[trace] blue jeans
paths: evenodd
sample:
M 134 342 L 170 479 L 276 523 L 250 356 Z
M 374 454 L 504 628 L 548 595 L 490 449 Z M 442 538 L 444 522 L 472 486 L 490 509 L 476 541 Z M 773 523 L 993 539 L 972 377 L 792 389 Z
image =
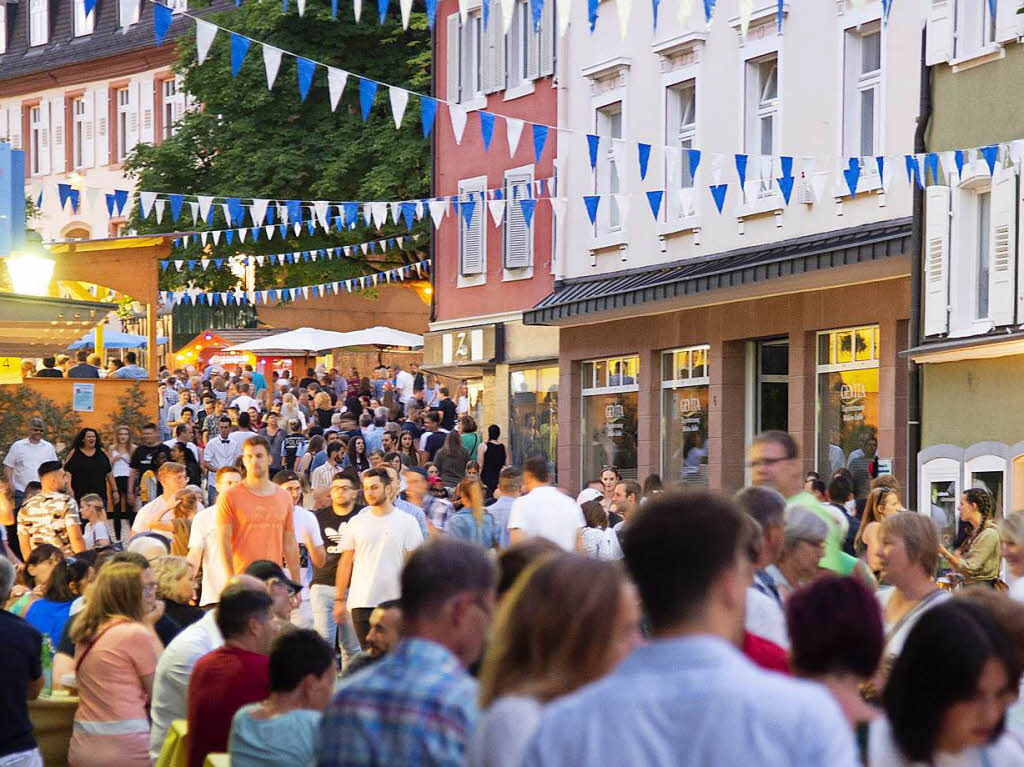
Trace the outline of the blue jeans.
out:
M 218 494 L 214 483 L 208 480 L 207 491 L 208 502 L 208 506 L 212 506 L 215 502 Z
M 314 629 L 333 647 L 341 646 L 343 668 L 347 666 L 352 657 L 359 653 L 361 648 L 356 634 L 350 611 L 346 610 L 345 619 L 340 626 L 334 622 L 333 612 L 336 587 L 313 583 L 309 588 L 310 600 L 313 616 Z

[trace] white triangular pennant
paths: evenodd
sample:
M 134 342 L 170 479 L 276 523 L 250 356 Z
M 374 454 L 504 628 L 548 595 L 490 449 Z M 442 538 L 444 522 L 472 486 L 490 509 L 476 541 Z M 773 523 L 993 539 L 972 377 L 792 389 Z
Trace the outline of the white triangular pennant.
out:
M 273 225 L 266 225 L 264 228 L 268 240 L 272 239 L 275 231 L 276 231 L 277 227 Z
M 243 227 L 236 230 L 240 243 L 244 243 L 246 239 L 246 236 L 248 232 L 248 229 Z
M 280 65 L 282 53 L 281 49 L 264 44 L 262 52 L 265 69 L 268 90 L 272 90 Z
M 492 200 L 487 203 L 493 220 L 496 227 L 500 226 L 504 215 L 505 207 L 505 200 Z
M 210 261 L 209 259 L 204 258 L 200 260 L 201 268 L 205 271 L 206 271 L 209 265 Z
M 399 0 L 403 29 L 408 29 L 410 19 L 412 0 Z
M 252 222 L 255 226 L 263 225 L 266 217 L 266 212 L 269 202 L 267 199 L 257 199 L 253 198 L 252 204 L 249 208 L 250 215 Z
M 315 216 L 321 228 L 328 232 L 329 229 L 329 223 L 328 219 L 330 202 L 326 201 L 315 201 L 313 207 Z
M 742 37 L 745 39 L 747 35 L 753 10 L 753 0 L 739 0 L 739 11 L 741 31 Z
M 680 0 L 678 15 L 678 20 L 681 25 L 687 25 L 693 12 L 694 0 Z
M 156 213 L 156 221 L 158 224 L 162 222 L 162 220 L 166 204 L 166 199 L 159 199 L 155 201 Z
M 558 19 L 558 32 L 559 38 L 563 38 L 566 33 L 570 21 L 572 4 L 566 2 L 556 3 L 556 11 Z M 507 27 L 505 31 L 507 32 Z
M 196 18 L 196 32 L 197 60 L 199 65 L 203 64 L 207 56 L 218 29 L 217 25 Z
M 464 106 L 455 104 L 448 104 L 451 125 L 455 139 L 456 144 L 460 144 L 463 136 L 468 114 L 467 110 Z
M 347 82 L 348 72 L 331 67 L 328 67 L 328 80 L 331 109 L 335 111 L 343 92 Z
M 297 236 L 301 235 L 302 231 L 302 224 L 299 222 L 295 222 L 292 227 L 294 234 Z
M 203 246 L 206 246 L 208 242 L 210 233 L 208 231 L 204 231 L 200 233 L 201 242 Z
M 440 227 L 445 214 L 446 204 L 446 200 L 429 200 L 428 206 L 432 220 L 436 229 Z
M 304 16 L 305 11 L 306 7 L 306 0 L 297 0 L 297 4 L 298 10 L 300 17 Z
M 230 209 L 227 203 L 220 203 L 226 224 L 230 226 L 231 220 L 231 216 Z
M 386 202 L 374 202 L 370 204 L 371 218 L 378 231 L 387 223 L 387 219 L 388 207 Z
M 354 16 L 356 23 L 359 23 L 361 17 L 362 5 L 362 0 L 353 0 L 353 8 Z
M 467 21 L 470 4 L 470 0 L 458 0 L 458 8 L 462 25 L 465 26 Z
M 514 13 L 517 0 L 500 0 L 503 31 L 506 35 L 509 32 Z
M 616 0 L 616 4 L 620 29 L 620 34 L 623 39 L 626 37 L 630 18 L 632 11 L 632 0 Z M 752 2 L 752 0 L 741 0 L 741 3 L 745 1 Z
M 148 218 L 152 209 L 157 193 L 145 191 L 139 192 L 140 210 L 143 219 Z
M 389 211 L 393 223 L 398 224 L 400 219 L 400 203 L 396 201 L 388 202 Z
M 360 246 L 362 251 L 364 255 L 368 255 L 369 248 L 368 243 L 363 242 Z
M 409 92 L 403 89 L 393 86 L 389 86 L 389 93 L 393 116 L 396 128 L 400 128 L 409 98 Z M 411 2 L 411 0 L 403 0 L 403 2 Z
M 516 152 L 524 124 L 523 120 L 515 118 L 506 118 L 507 139 L 508 143 L 510 156 L 514 156 Z
M 221 237 L 222 232 L 219 230 L 214 230 L 212 233 L 213 240 L 215 246 L 219 244 Z
M 264 265 L 265 261 L 265 256 L 260 255 L 255 257 L 256 262 L 258 266 L 262 267 Z
M 200 215 L 204 220 L 208 217 L 210 208 L 214 198 L 213 196 L 197 195 Z
M 189 205 L 191 213 L 193 223 L 196 223 L 198 218 L 198 202 L 189 201 Z
M 177 271 L 181 271 L 184 265 L 184 260 L 174 260 L 173 262 Z

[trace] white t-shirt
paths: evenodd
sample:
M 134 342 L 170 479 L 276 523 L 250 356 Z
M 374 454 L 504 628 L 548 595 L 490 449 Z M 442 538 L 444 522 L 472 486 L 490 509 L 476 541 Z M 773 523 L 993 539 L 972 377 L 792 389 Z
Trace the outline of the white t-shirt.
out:
M 785 614 L 777 601 L 751 585 L 746 592 L 745 629 L 750 633 L 774 643 L 785 650 L 789 650 L 790 646 L 786 624 Z
M 193 442 L 187 442 L 185 443 L 192 453 L 198 463 L 200 461 L 200 457 L 198 448 Z M 173 438 L 162 443 L 169 448 L 173 447 L 179 440 Z
M 354 550 L 354 562 L 347 603 L 348 608 L 373 608 L 381 602 L 401 597 L 400 574 L 408 553 L 423 543 L 423 536 L 416 520 L 408 514 L 396 509 L 385 515 L 376 515 L 368 506 L 343 528 L 340 551 Z
M 83 536 L 87 549 L 95 548 L 97 540 L 106 540 L 109 542 L 113 539 L 106 526 L 103 522 L 88 522 L 85 526 Z
M 583 530 L 582 539 L 584 555 L 590 558 L 607 561 L 622 559 L 624 555 L 620 546 L 617 533 L 608 527 L 604 529 L 587 527 Z
M 244 443 L 249 439 L 257 435 L 257 433 L 250 430 L 244 431 L 237 431 L 230 433 L 228 438 L 234 443 L 238 456 L 242 454 Z
M 414 378 L 408 371 L 400 370 L 396 375 L 395 386 L 397 390 L 399 402 L 404 405 L 413 395 Z
M 164 499 L 162 494 L 143 506 L 139 511 L 130 532 L 134 535 L 150 531 L 154 522 L 161 521 L 171 507 Z M 166 534 L 166 531 L 156 531 L 161 533 Z
M 319 524 L 314 514 L 303 506 L 294 506 L 293 511 L 293 521 L 297 543 L 309 546 L 323 546 L 324 542 L 321 533 Z M 301 582 L 303 586 L 302 599 L 308 600 L 308 588 L 312 580 L 312 560 L 301 570 Z
M 232 404 L 238 407 L 240 412 L 247 412 L 250 407 L 256 408 L 257 412 L 261 412 L 261 406 L 259 401 L 247 395 L 240 395 L 233 400 Z
M 927 767 L 1018 767 L 1024 764 L 1024 749 L 1009 733 L 1004 733 L 995 743 L 984 746 L 985 757 L 982 757 L 982 748 L 972 747 L 956 754 L 937 752 L 933 760 L 927 763 Z M 904 757 L 894 741 L 890 725 L 885 717 L 879 717 L 870 724 L 868 747 L 868 763 L 874 767 L 926 767 L 925 762 L 911 762 Z
M 508 530 L 519 529 L 527 536 L 537 536 L 546 538 L 568 551 L 575 551 L 578 530 L 586 526 L 581 508 L 570 498 L 552 486 L 544 485 L 536 488 L 527 494 L 516 499 L 513 503 L 508 522 Z
M 29 439 L 25 438 L 13 443 L 5 456 L 4 465 L 12 468 L 13 489 L 20 492 L 24 491 L 26 485 L 30 482 L 39 480 L 38 471 L 39 466 L 45 462 L 58 460 L 56 453 L 52 444 L 45 439 L 33 444 Z
M 204 508 L 195 515 L 192 521 L 188 545 L 189 549 L 201 548 L 203 552 L 202 559 L 202 584 L 200 606 L 204 606 L 217 603 L 221 592 L 226 585 L 229 578 L 220 555 L 218 529 L 216 525 L 216 505 Z

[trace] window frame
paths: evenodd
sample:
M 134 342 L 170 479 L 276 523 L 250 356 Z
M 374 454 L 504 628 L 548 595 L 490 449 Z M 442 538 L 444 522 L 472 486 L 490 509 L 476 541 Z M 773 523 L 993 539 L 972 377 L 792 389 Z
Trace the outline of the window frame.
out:
M 665 478 L 673 476 L 672 468 L 667 465 L 668 455 L 668 440 L 670 416 L 666 411 L 666 392 L 672 392 L 679 389 L 702 388 L 707 389 L 708 399 L 708 411 L 703 416 L 709 418 L 710 404 L 710 384 L 711 348 L 710 344 L 698 344 L 689 346 L 663 350 L 659 355 L 660 368 L 660 382 L 659 401 L 660 431 L 659 444 L 661 477 Z M 664 372 L 666 356 L 673 355 L 673 371 L 679 371 L 678 356 L 684 353 L 688 355 L 689 361 L 687 368 L 691 374 L 689 378 L 666 378 Z M 704 376 L 693 376 L 693 352 L 702 352 L 704 356 Z M 706 469 L 703 482 L 686 483 L 698 486 L 707 486 Z M 710 435 L 704 435 L 704 443 L 705 449 Z
M 121 163 L 125 161 L 129 152 L 128 143 L 128 133 L 131 116 L 131 108 L 130 85 L 114 89 L 115 135 L 115 153 L 114 162 Z M 122 94 L 124 94 L 124 103 L 122 103 Z
M 739 128 L 739 142 L 748 156 L 748 171 L 741 204 L 737 206 L 737 216 L 741 218 L 784 208 L 784 201 L 775 184 L 774 160 L 761 163 L 763 135 L 761 131 L 762 119 L 772 117 L 772 158 L 781 154 L 784 95 L 784 60 L 781 37 L 776 34 L 746 44 L 744 57 L 740 63 L 739 78 L 742 112 Z M 775 83 L 775 96 L 768 104 L 763 100 L 764 86 L 761 80 L 762 64 L 774 59 Z
M 535 261 L 536 248 L 535 237 L 536 217 L 537 211 L 535 206 L 533 222 L 527 228 L 528 258 L 528 265 L 520 267 L 508 267 L 508 246 L 509 218 L 514 208 L 513 201 L 513 192 L 510 179 L 521 176 L 529 176 L 529 182 L 518 181 L 515 186 L 529 185 L 529 194 L 526 199 L 535 198 L 532 189 L 532 185 L 535 179 L 535 168 L 532 164 L 517 168 L 507 169 L 503 175 L 503 192 L 505 199 L 505 210 L 501 228 L 503 281 L 532 278 Z M 523 199 L 521 194 L 514 199 Z
M 951 338 L 964 337 L 986 333 L 996 326 L 990 318 L 978 316 L 977 291 L 979 277 L 977 252 L 978 236 L 978 194 L 988 193 L 990 202 L 994 176 L 989 175 L 987 165 L 983 159 L 979 158 L 965 165 L 960 183 L 951 189 L 951 214 L 949 232 L 949 290 L 948 299 L 949 311 L 947 336 Z M 989 239 L 989 271 L 992 267 L 992 243 Z
M 174 104 L 179 95 L 180 84 L 177 77 L 169 77 L 158 81 L 160 85 L 160 110 L 162 118 L 160 142 L 172 137 L 176 132 L 174 112 Z M 169 85 L 173 92 L 168 93 Z
M 140 0 L 118 0 L 118 24 L 121 29 L 126 29 L 140 21 Z
M 614 196 L 622 193 L 619 171 L 619 160 L 615 142 L 623 140 L 625 114 L 623 101 L 619 99 L 597 107 L 594 114 L 594 126 L 595 134 L 600 136 L 605 147 L 603 156 L 599 160 L 595 182 L 595 194 L 599 194 L 608 200 L 603 212 L 599 209 L 597 220 L 598 233 L 617 234 L 625 231 L 625 226 L 618 203 Z M 619 136 L 614 136 L 610 131 L 617 118 Z
M 96 7 L 86 16 L 85 9 L 85 0 L 72 0 L 73 28 L 73 34 L 75 38 L 83 37 L 92 34 L 95 30 Z
M 0 55 L 6 53 L 7 43 L 7 17 L 6 2 L 0 2 Z
M 49 43 L 49 0 L 28 0 L 28 37 L 29 47 L 38 47 Z M 38 24 L 42 25 L 40 30 Z
M 457 288 L 470 287 L 486 284 L 487 278 L 487 252 L 488 230 L 486 218 L 489 214 L 482 194 L 487 188 L 487 176 L 479 176 L 459 180 L 457 188 L 460 204 L 471 192 L 477 204 L 474 213 L 475 217 L 479 212 L 481 252 L 481 271 L 477 274 L 463 274 L 463 265 L 464 232 L 467 228 L 460 209 L 457 213 L 458 220 L 457 263 Z
M 957 61 L 978 57 L 995 49 L 999 45 L 996 41 L 996 18 L 991 13 L 988 0 L 949 0 L 955 3 L 953 18 L 953 60 Z M 965 39 L 969 33 L 972 39 Z M 972 16 L 976 18 L 969 23 Z M 979 11 L 981 18 L 976 17 Z
M 28 137 L 26 143 L 29 150 L 29 172 L 32 177 L 42 175 L 41 161 L 43 149 L 43 132 L 46 128 L 43 123 L 42 114 L 42 104 L 38 103 L 28 107 Z
M 580 392 L 582 397 L 619 393 L 639 391 L 639 378 L 641 374 L 640 358 L 638 353 L 626 353 L 612 356 L 584 360 L 580 360 Z M 633 384 L 608 385 L 607 380 L 613 363 L 619 363 L 635 359 L 635 372 Z M 605 384 L 598 386 L 597 363 L 605 363 Z M 586 365 L 593 365 L 590 386 L 585 386 L 583 371 Z
M 85 143 L 87 139 L 86 124 L 86 107 L 84 94 L 69 99 L 69 112 L 71 116 L 71 143 L 72 169 L 79 170 L 86 167 L 84 159 Z

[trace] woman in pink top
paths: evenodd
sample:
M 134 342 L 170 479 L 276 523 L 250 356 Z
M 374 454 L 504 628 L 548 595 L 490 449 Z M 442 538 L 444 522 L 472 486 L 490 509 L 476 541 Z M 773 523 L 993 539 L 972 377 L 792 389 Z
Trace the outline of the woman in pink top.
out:
M 71 633 L 75 646 L 76 676 L 80 699 L 75 718 L 68 758 L 69 767 L 149 767 L 149 723 L 147 708 L 161 644 L 147 620 L 143 596 L 144 588 L 156 589 L 155 578 L 144 586 L 142 569 L 130 563 L 117 562 L 104 566 L 88 593 L 86 606 L 75 620 Z

